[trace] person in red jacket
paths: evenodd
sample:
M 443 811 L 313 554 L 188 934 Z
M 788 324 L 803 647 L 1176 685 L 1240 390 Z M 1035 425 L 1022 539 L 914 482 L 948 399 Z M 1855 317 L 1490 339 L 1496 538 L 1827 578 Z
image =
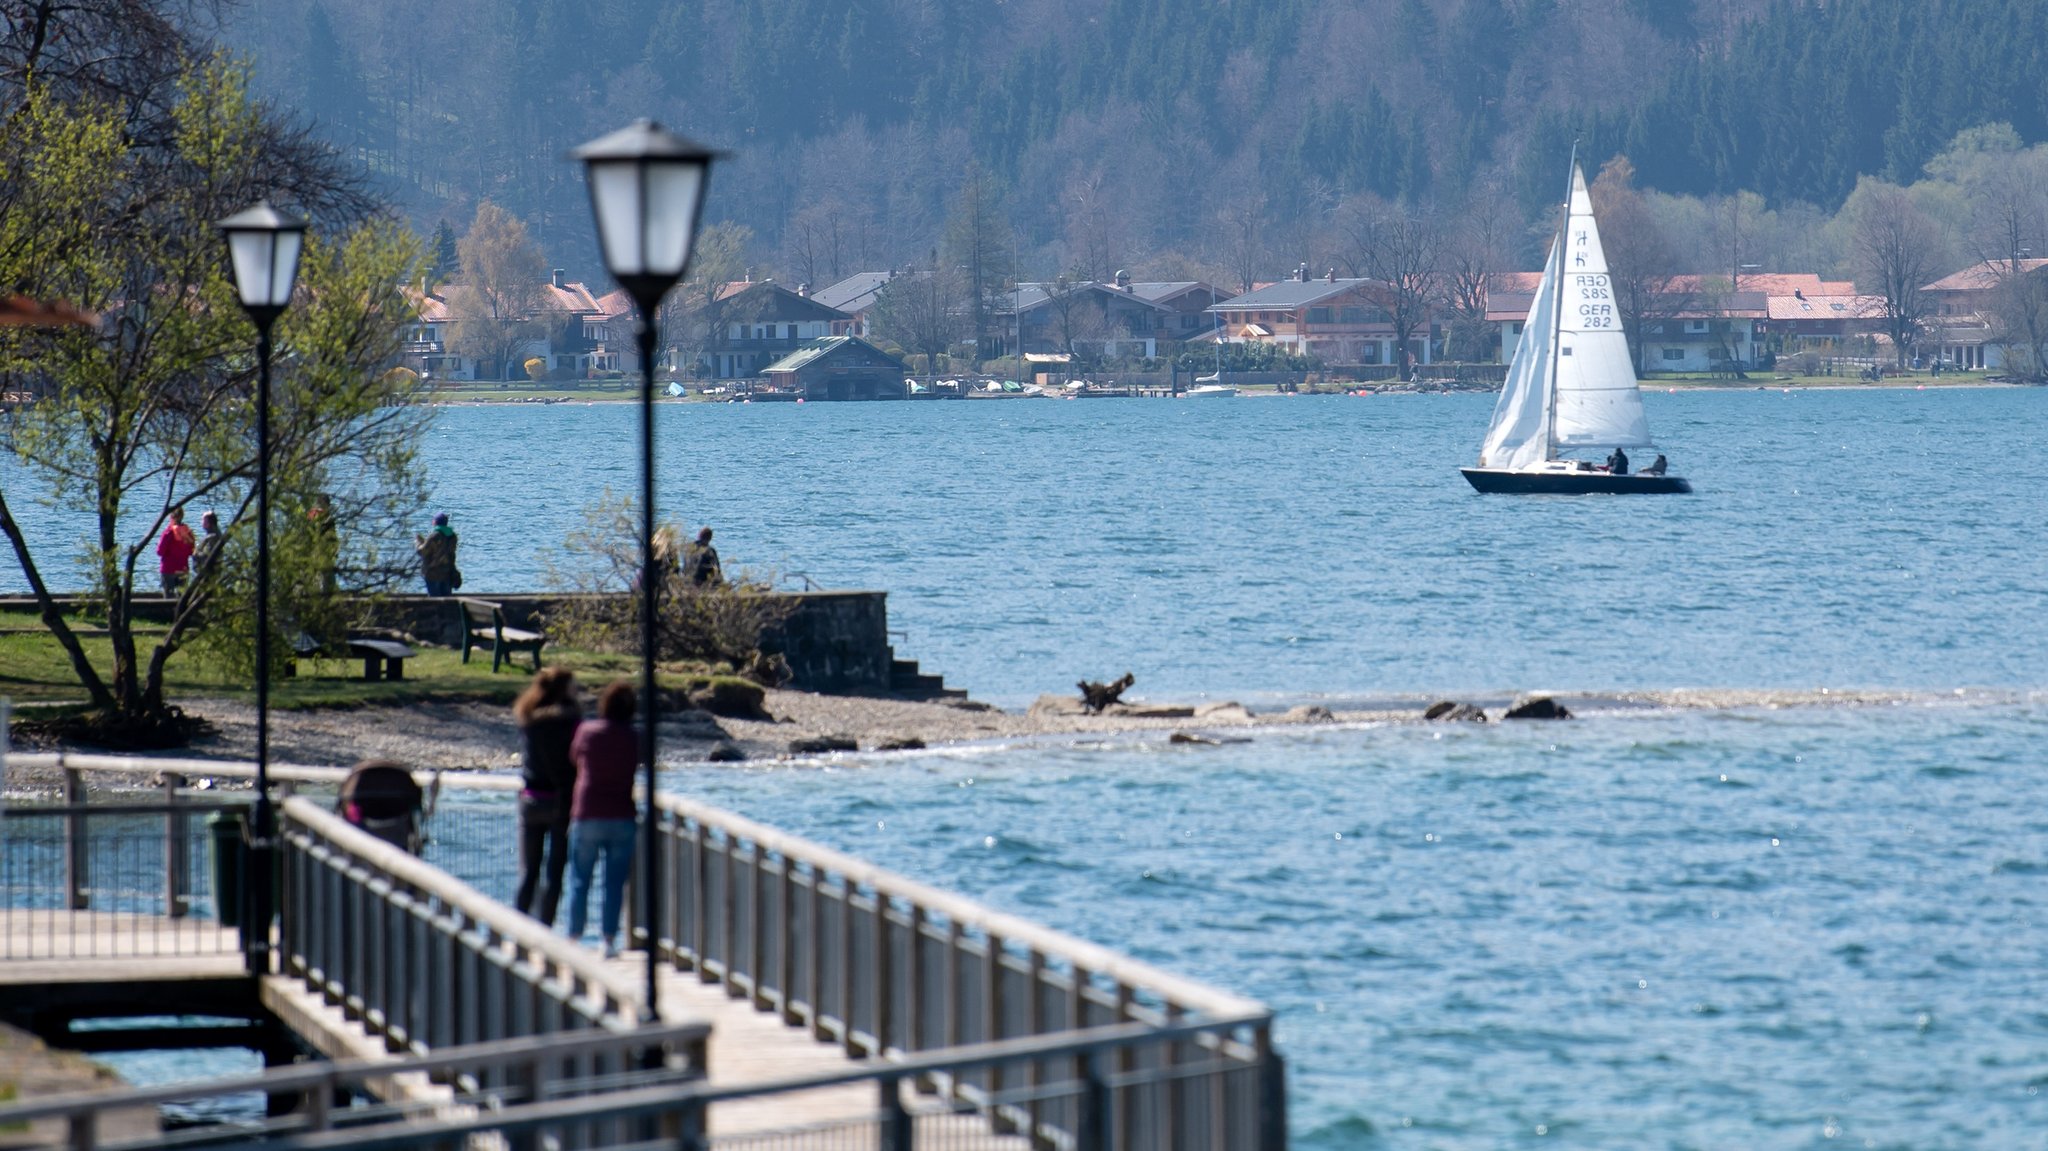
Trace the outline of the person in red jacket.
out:
M 606 958 L 618 955 L 624 890 L 631 867 L 636 828 L 632 793 L 638 748 L 634 718 L 638 700 L 631 682 L 618 679 L 603 689 L 598 698 L 598 718 L 580 723 L 570 745 L 570 757 L 576 768 L 569 835 L 568 938 L 581 942 L 588 920 L 590 889 L 599 859 L 603 860 L 604 880 L 600 924 Z
M 197 542 L 191 529 L 185 524 L 183 506 L 175 506 L 169 511 L 170 520 L 159 540 L 157 548 L 161 584 L 164 595 L 174 598 L 178 596 L 188 576 L 191 561 Z

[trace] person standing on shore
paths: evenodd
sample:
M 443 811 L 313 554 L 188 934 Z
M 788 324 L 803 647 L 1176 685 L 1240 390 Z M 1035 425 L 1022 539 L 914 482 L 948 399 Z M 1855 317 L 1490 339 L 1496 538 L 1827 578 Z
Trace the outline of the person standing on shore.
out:
M 201 522 L 202 533 L 198 541 L 192 564 L 192 574 L 195 579 L 209 569 L 216 559 L 225 541 L 216 513 L 209 510 L 202 513 Z
M 690 547 L 683 571 L 685 581 L 693 587 L 715 587 L 722 583 L 722 574 L 718 553 L 712 545 L 713 531 L 708 525 L 700 529 L 694 544 Z
M 629 681 L 617 680 L 605 687 L 598 697 L 598 718 L 584 721 L 577 729 L 569 753 L 576 770 L 569 837 L 568 936 L 580 943 L 588 922 L 590 889 L 600 856 L 605 869 L 600 922 L 605 957 L 615 957 L 621 949 L 619 932 L 623 908 L 623 891 L 630 871 L 635 838 L 635 816 L 632 791 L 637 758 L 637 738 L 633 721 L 637 705 L 637 694 Z
M 552 927 L 556 914 L 569 857 L 570 805 L 577 773 L 569 751 L 582 716 L 572 671 L 552 665 L 540 671 L 512 705 L 522 742 L 522 789 L 519 796 L 520 858 L 522 875 L 514 901 L 515 908 Z
M 449 596 L 459 587 L 461 582 L 456 560 L 458 534 L 450 527 L 448 514 L 444 512 L 435 515 L 431 532 L 425 535 L 416 535 L 416 552 L 419 557 L 427 596 Z
M 169 521 L 157 544 L 161 587 L 164 595 L 175 598 L 179 595 L 188 576 L 191 559 L 196 549 L 196 542 L 190 527 L 185 524 L 183 506 L 173 506 L 169 512 Z

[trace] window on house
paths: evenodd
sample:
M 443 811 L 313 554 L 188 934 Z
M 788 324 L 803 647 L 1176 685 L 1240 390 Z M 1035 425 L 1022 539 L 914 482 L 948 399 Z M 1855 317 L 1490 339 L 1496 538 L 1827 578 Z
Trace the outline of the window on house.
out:
M 1366 322 L 1366 310 L 1359 306 L 1344 306 L 1339 313 L 1340 322 L 1347 324 L 1362 324 Z
M 1686 356 L 1685 350 L 1681 348 L 1666 348 L 1662 350 L 1662 358 L 1668 361 L 1683 360 Z
M 1686 322 L 1685 330 L 1690 333 L 1703 333 L 1709 330 L 1708 322 L 1703 320 L 1691 320 Z
M 1328 307 L 1313 307 L 1308 310 L 1307 322 L 1314 324 L 1327 324 L 1332 322 L 1332 309 Z
M 1521 335 L 1524 327 L 1523 322 L 1512 322 L 1511 329 L 1512 334 L 1517 336 Z

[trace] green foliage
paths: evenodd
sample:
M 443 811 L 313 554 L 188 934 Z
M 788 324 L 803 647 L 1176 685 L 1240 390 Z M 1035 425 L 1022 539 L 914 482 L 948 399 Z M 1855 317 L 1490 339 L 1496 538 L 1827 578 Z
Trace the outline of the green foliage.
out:
M 344 180 L 297 152 L 247 91 L 245 73 L 221 59 L 200 59 L 130 110 L 28 88 L 10 112 L 22 127 L 0 142 L 0 279 L 35 296 L 70 300 L 103 316 L 97 329 L 0 331 L 0 369 L 7 386 L 39 397 L 0 429 L 0 445 L 38 473 L 60 497 L 93 512 L 89 592 L 106 606 L 113 661 L 104 675 L 70 642 L 74 672 L 96 707 L 125 721 L 152 724 L 166 715 L 164 665 L 210 621 L 221 625 L 209 639 L 225 659 L 248 640 L 248 587 L 239 576 L 253 537 L 254 335 L 237 303 L 215 221 L 272 191 L 271 179 L 284 179 L 312 204 L 329 206 L 328 227 L 310 238 L 300 269 L 301 294 L 276 328 L 271 482 L 280 516 L 329 490 L 349 524 L 350 555 L 359 587 L 381 579 L 380 533 L 414 509 L 421 486 L 412 444 L 428 413 L 407 403 L 416 383 L 385 372 L 410 309 L 397 289 L 412 276 L 418 254 L 409 234 L 388 223 L 349 221 Z M 128 611 L 138 572 L 174 505 L 219 508 L 229 538 L 222 561 L 193 581 L 168 632 L 143 655 Z M 281 573 L 302 562 L 332 572 L 333 559 L 285 531 L 276 552 Z M 30 541 L 17 534 L 1 496 L 0 518 L 31 587 L 42 588 Z M 299 604 L 331 592 L 323 575 L 309 598 L 280 580 L 280 614 L 311 616 Z M 123 538 L 118 529 L 126 507 L 153 513 L 142 539 Z M 47 621 L 61 641 L 72 639 L 54 616 Z

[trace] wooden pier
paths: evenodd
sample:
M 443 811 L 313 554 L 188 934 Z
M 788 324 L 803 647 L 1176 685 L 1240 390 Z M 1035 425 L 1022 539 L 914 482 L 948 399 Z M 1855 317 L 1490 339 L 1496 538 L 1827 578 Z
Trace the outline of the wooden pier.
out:
M 659 796 L 657 922 L 628 924 L 635 941 L 652 941 L 661 1023 L 700 1028 L 692 1089 L 665 1096 L 632 1095 L 636 1063 L 625 1042 L 645 1025 L 646 951 L 605 960 L 426 862 L 367 834 L 304 796 L 278 804 L 279 833 L 271 846 L 200 842 L 198 814 L 242 802 L 178 794 L 173 772 L 161 805 L 71 803 L 3 809 L 11 867 L 0 909 L 0 1014 L 61 1046 L 142 1047 L 252 1046 L 276 1066 L 307 1050 L 338 1065 L 430 1059 L 438 1052 L 488 1051 L 555 1035 L 580 1044 L 607 1035 L 612 1047 L 573 1082 L 617 1084 L 621 1107 L 681 1114 L 719 1149 L 930 1146 L 1015 1151 L 1041 1146 L 1281 1150 L 1285 1140 L 1282 1072 L 1265 1009 L 739 818 L 669 796 Z M 544 1099 L 511 1097 L 505 1107 L 468 1108 L 477 1130 L 536 1130 L 595 1118 L 561 1120 Z M 213 918 L 246 919 L 255 903 L 209 884 L 273 872 L 278 878 L 269 930 L 256 939 Z M 392 1101 L 448 1116 L 448 1080 L 409 1073 L 377 1080 Z M 71 1029 L 75 1020 L 170 1016 L 169 1024 Z M 512 818 L 512 805 L 478 802 L 468 819 Z M 68 777 L 65 799 L 79 801 L 93 790 Z M 175 1017 L 216 1016 L 226 1021 L 194 1029 Z M 499 791 L 516 783 L 494 778 L 473 785 Z M 503 1129 L 475 1116 L 504 1110 Z M 332 771 L 298 772 L 315 784 Z

